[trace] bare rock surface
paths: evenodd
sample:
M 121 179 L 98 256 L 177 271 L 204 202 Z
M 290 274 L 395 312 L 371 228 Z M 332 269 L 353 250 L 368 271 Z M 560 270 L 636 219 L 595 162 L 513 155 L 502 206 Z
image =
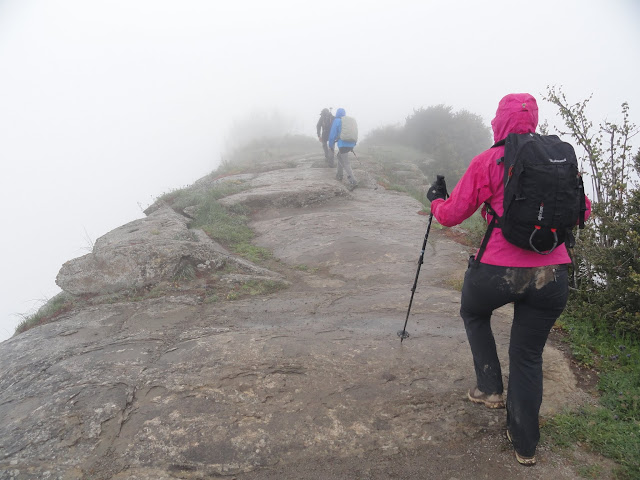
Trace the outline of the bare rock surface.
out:
M 459 313 L 459 284 L 466 268 L 467 248 L 449 239 L 433 222 L 408 326 L 411 336 L 401 344 L 396 333 L 404 323 L 427 220 L 417 200 L 376 187 L 372 181 L 349 193 L 335 178 L 335 169 L 313 167 L 316 156 L 306 156 L 294 166 L 250 177 L 251 189 L 225 200 L 253 206 L 256 244 L 271 249 L 282 264 L 292 287 L 274 294 L 208 304 L 188 294 L 85 307 L 71 311 L 57 321 L 22 333 L 0 344 L 0 479 L 235 479 L 239 480 L 290 479 L 510 479 L 577 478 L 573 462 L 541 445 L 534 469 L 519 467 L 503 435 L 505 413 L 468 403 L 465 392 L 474 384 L 472 361 Z M 155 221 L 161 222 L 165 246 L 179 255 L 225 256 L 219 246 L 190 238 L 180 215 L 158 208 L 146 219 L 120 228 L 97 241 L 93 254 L 65 265 L 58 281 L 72 292 L 95 291 L 169 274 L 150 252 L 137 249 L 136 240 L 153 236 Z M 550 344 L 545 351 L 544 416 L 583 398 L 566 358 Z M 500 357 L 506 362 L 511 313 L 506 307 L 495 314 L 494 324 Z M 354 170 L 358 178 L 367 179 L 364 163 Z
M 131 222 L 108 233 L 97 240 L 90 254 L 68 261 L 63 265 L 56 279 L 56 283 L 65 291 L 73 295 L 102 295 L 139 288 L 169 280 L 178 274 L 187 265 L 195 267 L 200 264 L 207 264 L 218 270 L 228 263 L 233 263 L 249 273 L 275 278 L 280 277 L 275 272 L 271 272 L 232 255 L 200 230 L 187 228 L 188 218 L 175 212 L 170 208 L 165 206 L 154 211 L 147 217 Z

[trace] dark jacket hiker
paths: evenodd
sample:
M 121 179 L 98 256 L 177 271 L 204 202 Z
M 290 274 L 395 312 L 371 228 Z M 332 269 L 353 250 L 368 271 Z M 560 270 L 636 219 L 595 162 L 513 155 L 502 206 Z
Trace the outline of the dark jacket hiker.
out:
M 325 108 L 320 112 L 320 117 L 318 121 L 316 126 L 318 139 L 322 144 L 325 156 L 325 158 L 332 167 L 333 165 L 333 152 L 331 152 L 328 146 L 328 142 L 331 128 L 334 118 L 332 114 L 329 109 Z

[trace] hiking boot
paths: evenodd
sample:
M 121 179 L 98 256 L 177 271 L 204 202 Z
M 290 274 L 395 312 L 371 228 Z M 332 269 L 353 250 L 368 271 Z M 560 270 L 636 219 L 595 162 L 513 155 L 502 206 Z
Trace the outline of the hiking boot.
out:
M 503 398 L 501 394 L 486 394 L 482 392 L 476 387 L 469 390 L 467 395 L 469 400 L 474 403 L 483 404 L 488 408 L 497 409 L 501 408 L 505 408 L 505 404 Z
M 525 456 L 521 455 L 516 451 L 514 446 L 514 451 L 515 457 L 519 464 L 526 466 L 534 466 L 537 462 L 535 455 L 530 457 Z M 511 435 L 508 429 L 506 431 L 506 437 L 509 442 L 513 445 Z
M 349 191 L 353 191 L 357 186 L 358 185 L 357 182 L 350 182 L 347 188 Z
M 336 175 L 336 180 L 341 181 L 343 180 L 343 176 L 339 175 Z

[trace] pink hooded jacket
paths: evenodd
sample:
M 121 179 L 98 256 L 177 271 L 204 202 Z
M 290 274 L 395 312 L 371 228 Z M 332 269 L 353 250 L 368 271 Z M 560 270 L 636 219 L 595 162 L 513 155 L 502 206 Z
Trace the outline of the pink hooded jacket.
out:
M 432 202 L 431 211 L 438 222 L 445 226 L 456 226 L 469 217 L 486 201 L 499 216 L 503 215 L 503 204 L 504 190 L 503 181 L 504 167 L 502 163 L 498 165 L 496 161 L 504 155 L 504 146 L 489 149 L 474 157 L 464 175 L 453 190 L 448 200 L 437 199 Z M 565 244 L 560 245 L 551 254 L 543 255 L 517 247 L 504 239 L 500 228 L 494 228 L 484 253 L 481 258 L 481 263 L 501 266 L 520 267 L 535 267 L 571 263 Z M 495 142 L 502 140 L 510 133 L 534 133 L 538 123 L 538 107 L 534 97 L 526 93 L 506 95 L 499 103 L 495 118 L 491 122 Z M 590 213 L 590 202 L 587 197 L 587 218 Z M 483 207 L 482 215 L 486 220 L 487 215 Z

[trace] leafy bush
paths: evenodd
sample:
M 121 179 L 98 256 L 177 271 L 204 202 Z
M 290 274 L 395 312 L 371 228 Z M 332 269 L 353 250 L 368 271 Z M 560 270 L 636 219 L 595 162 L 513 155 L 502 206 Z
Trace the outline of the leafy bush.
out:
M 413 114 L 407 117 L 403 127 L 394 126 L 382 127 L 371 132 L 365 139 L 364 144 L 381 145 L 400 145 L 413 148 L 433 160 L 423 164 L 425 173 L 432 182 L 437 174 L 447 176 L 447 182 L 451 189 L 458 181 L 468 166 L 472 158 L 491 145 L 490 131 L 479 116 L 464 110 L 454 113 L 451 106 L 438 105 L 414 110 Z
M 595 133 L 592 124 L 586 117 L 586 107 L 590 99 L 571 104 L 560 89 L 549 87 L 545 99 L 558 107 L 559 114 L 569 131 L 559 133 L 572 136 L 582 153 L 580 158 L 587 169 L 585 173 L 586 182 L 590 183 L 593 194 L 592 215 L 585 228 L 580 234 L 575 251 L 576 274 L 575 291 L 570 299 L 569 310 L 575 316 L 583 316 L 607 327 L 612 331 L 628 332 L 640 339 L 640 192 L 634 181 L 640 174 L 640 153 L 631 159 L 631 140 L 638 132 L 637 127 L 628 121 L 628 104 L 622 103 L 622 124 L 604 122 Z
M 569 411 L 552 419 L 543 430 L 554 443 L 565 447 L 579 442 L 614 460 L 621 466 L 616 478 L 627 479 L 640 478 L 640 343 L 640 192 L 633 180 L 640 174 L 640 152 L 630 161 L 631 139 L 639 130 L 628 121 L 628 104 L 622 104 L 623 121 L 621 125 L 604 121 L 595 133 L 585 113 L 589 99 L 571 104 L 560 89 L 549 87 L 545 99 L 558 107 L 559 114 L 568 130 L 559 134 L 571 135 L 577 144 L 577 152 L 586 168 L 584 175 L 593 195 L 592 215 L 585 228 L 581 231 L 574 252 L 575 280 L 567 309 L 558 324 L 567 332 L 573 355 L 582 364 L 598 370 L 600 397 L 598 406 Z
M 589 318 L 605 323 L 611 330 L 630 332 L 640 339 L 640 190 L 632 191 L 629 201 L 622 206 L 621 211 L 627 221 L 612 221 L 604 216 L 599 205 L 594 205 L 594 216 L 610 238 L 615 239 L 609 246 L 598 240 L 598 228 L 591 226 L 582 234 L 576 248 L 576 253 L 580 283 L 571 299 L 570 308 L 575 312 L 590 312 Z

